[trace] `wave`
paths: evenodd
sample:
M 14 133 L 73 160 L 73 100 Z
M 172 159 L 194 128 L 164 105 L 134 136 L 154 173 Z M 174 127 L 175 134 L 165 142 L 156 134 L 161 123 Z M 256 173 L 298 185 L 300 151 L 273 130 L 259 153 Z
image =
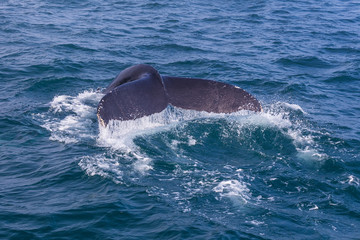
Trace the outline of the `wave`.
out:
M 276 62 L 286 67 L 293 67 L 291 66 L 298 67 L 319 68 L 332 68 L 333 66 L 328 62 L 324 60 L 317 57 L 311 56 L 289 56 L 287 57 L 278 59 Z

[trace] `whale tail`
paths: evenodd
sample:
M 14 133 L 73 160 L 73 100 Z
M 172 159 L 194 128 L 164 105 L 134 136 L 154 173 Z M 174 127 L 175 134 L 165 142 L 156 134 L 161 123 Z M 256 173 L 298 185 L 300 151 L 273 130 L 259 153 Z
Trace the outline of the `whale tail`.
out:
M 171 105 L 185 109 L 218 113 L 229 113 L 242 110 L 261 111 L 261 105 L 253 96 L 244 90 L 236 86 L 211 80 L 192 78 L 185 78 L 164 76 L 163 79 L 166 91 L 169 98 L 169 102 Z
M 147 76 L 148 75 L 154 75 L 151 77 L 155 78 L 159 78 L 160 80 L 160 76 L 157 70 L 151 66 L 146 64 L 139 64 L 127 68 L 120 72 L 116 78 L 114 80 L 102 93 L 106 94 L 113 90 L 117 87 L 123 84 L 135 81 L 142 78 Z
M 97 114 L 99 121 L 103 126 L 107 126 L 110 120 L 132 120 L 160 112 L 166 108 L 168 104 L 185 109 L 218 113 L 229 113 L 242 110 L 261 111 L 261 106 L 258 100 L 244 90 L 236 86 L 224 83 L 209 80 L 193 78 L 185 78 L 165 76 L 161 77 L 155 69 L 148 65 L 137 65 L 126 69 L 122 72 L 117 77 L 104 92 L 106 94 L 100 101 L 98 107 Z
M 128 82 L 116 87 L 107 93 L 100 101 L 97 110 L 97 115 L 100 123 L 104 126 L 106 126 L 110 120 L 132 120 L 153 114 L 154 113 L 160 112 L 165 109 L 168 104 L 168 98 L 164 90 L 162 83 L 158 81 L 154 81 L 154 76 L 150 74 L 148 75 L 144 75 L 135 81 Z

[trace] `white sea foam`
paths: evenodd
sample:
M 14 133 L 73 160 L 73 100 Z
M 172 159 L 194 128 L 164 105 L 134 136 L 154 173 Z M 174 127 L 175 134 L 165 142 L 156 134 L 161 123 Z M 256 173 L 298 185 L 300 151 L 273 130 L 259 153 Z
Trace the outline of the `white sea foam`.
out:
M 236 201 L 242 203 L 246 203 L 249 201 L 250 197 L 250 191 L 245 182 L 234 179 L 229 180 L 221 181 L 217 186 L 213 188 L 214 191 L 220 194 L 220 197 L 227 197 L 234 201 Z
M 319 153 L 316 149 L 312 149 L 308 147 L 305 147 L 305 149 L 297 149 L 298 151 L 298 155 L 297 153 L 298 158 L 303 159 L 301 160 L 311 161 L 315 161 L 313 160 L 320 161 L 321 161 L 328 158 L 327 154 L 321 153 Z
M 276 103 L 275 104 L 275 105 L 286 108 L 286 109 L 290 109 L 295 111 L 299 111 L 304 114 L 306 114 L 306 112 L 301 108 L 302 107 L 296 104 L 294 104 L 283 102 L 278 102 Z
M 107 157 L 103 154 L 97 154 L 99 155 L 91 156 L 85 156 L 81 158 L 78 164 L 86 173 L 90 176 L 98 175 L 103 177 L 110 178 L 116 183 L 120 184 L 123 183 L 123 177 L 124 173 L 119 167 L 119 163 L 117 159 L 118 158 L 111 158 Z
M 222 114 L 202 112 L 191 110 L 186 110 L 168 106 L 166 109 L 159 113 L 157 113 L 134 120 L 125 121 L 111 120 L 106 128 L 99 125 L 100 131 L 98 142 L 101 146 L 111 147 L 110 148 L 128 151 L 130 149 L 134 147 L 132 143 L 133 139 L 138 136 L 153 134 L 159 132 L 166 131 L 185 121 L 203 118 L 223 118 L 227 116 L 231 116 L 230 114 Z M 192 146 L 196 144 L 196 139 L 189 135 L 187 145 Z M 247 111 L 241 111 L 231 115 L 234 116 L 243 116 L 247 114 Z M 181 142 L 175 140 L 172 143 L 174 146 Z
M 96 107 L 103 94 L 93 91 L 85 91 L 75 96 L 62 95 L 54 97 L 50 104 L 49 113 L 39 116 L 43 121 L 42 126 L 51 132 L 50 140 L 71 144 L 91 140 L 96 146 L 105 148 L 103 154 L 87 154 L 79 158 L 79 165 L 87 175 L 108 178 L 119 184 L 130 184 L 135 181 L 150 185 L 146 189 L 150 195 L 161 196 L 168 200 L 184 212 L 192 211 L 192 199 L 208 194 L 213 195 L 220 203 L 227 199 L 233 203 L 233 207 L 243 207 L 250 204 L 263 201 L 261 196 L 253 197 L 251 191 L 251 176 L 245 176 L 243 170 L 237 166 L 225 166 L 223 171 L 204 168 L 203 163 L 183 153 L 185 147 L 200 146 L 209 133 L 205 131 L 200 137 L 188 129 L 189 123 L 206 124 L 225 120 L 230 128 L 219 129 L 225 140 L 237 134 L 241 136 L 245 130 L 275 128 L 285 135 L 289 137 L 298 153 L 298 158 L 303 161 L 320 160 L 327 157 L 317 149 L 311 130 L 307 128 L 305 124 L 293 118 L 291 114 L 305 114 L 304 110 L 298 105 L 278 102 L 264 107 L 264 112 L 256 113 L 245 111 L 229 114 L 219 114 L 180 109 L 170 106 L 160 113 L 130 121 L 110 121 L 107 127 L 103 127 L 97 123 L 96 114 Z M 171 172 L 165 170 L 157 171 L 154 159 L 137 143 L 136 139 L 143 139 L 151 144 L 151 136 L 158 134 L 165 137 L 167 132 L 175 133 L 175 138 L 161 138 L 177 159 L 167 160 L 176 164 L 176 169 Z M 157 176 L 150 182 L 140 180 L 152 175 Z M 347 181 L 357 185 L 358 179 L 352 177 Z M 224 206 L 224 212 L 231 214 L 232 209 Z M 257 221 L 250 223 L 256 225 L 263 224 Z M 271 197 L 265 201 L 272 201 Z
M 242 111 L 230 114 L 219 114 L 180 109 L 170 106 L 162 112 L 131 121 L 110 121 L 107 127 L 103 127 L 96 122 L 96 107 L 103 94 L 93 91 L 85 91 L 75 96 L 62 95 L 54 97 L 50 104 L 50 112 L 42 116 L 43 122 L 42 126 L 51 132 L 50 140 L 62 142 L 70 144 L 92 139 L 97 146 L 104 147 L 108 149 L 104 154 L 87 155 L 80 158 L 79 165 L 89 176 L 97 175 L 109 178 L 118 183 L 125 183 L 133 178 L 126 176 L 133 175 L 140 176 L 150 174 L 154 169 L 154 160 L 135 143 L 135 139 L 169 131 L 182 125 L 186 126 L 186 122 L 200 119 L 201 121 L 206 123 L 218 119 L 225 119 L 230 125 L 236 127 L 229 130 L 224 130 L 224 139 L 236 133 L 241 135 L 243 128 L 248 129 L 253 127 L 270 128 L 276 128 L 289 137 L 298 151 L 298 158 L 302 160 L 320 160 L 326 157 L 317 150 L 311 131 L 303 124 L 290 118 L 291 111 L 306 113 L 299 105 L 279 102 L 265 107 L 263 112 L 255 114 L 247 111 Z M 242 173 L 241 169 L 235 168 L 233 175 L 227 175 L 225 180 L 218 182 L 218 178 L 224 178 L 223 173 L 208 171 L 202 168 L 204 178 L 195 180 L 192 176 L 198 174 L 197 166 L 198 162 L 194 158 L 191 169 L 185 170 L 175 170 L 172 177 L 164 176 L 164 181 L 177 181 L 181 188 L 173 191 L 155 187 L 150 192 L 156 192 L 168 196 L 173 196 L 174 200 L 182 204 L 184 209 L 191 210 L 190 206 L 185 202 L 196 194 L 206 192 L 210 190 L 218 194 L 219 199 L 228 198 L 235 203 L 242 205 L 248 203 L 252 198 L 248 183 L 238 176 Z M 184 145 L 191 147 L 201 143 L 199 137 L 185 131 L 174 131 L 179 137 L 164 144 L 169 147 L 179 159 L 186 159 L 181 150 Z M 163 178 L 159 175 L 159 182 Z
M 251 224 L 257 226 L 263 225 L 265 223 L 263 221 L 253 220 L 251 221 L 246 221 L 246 222 Z
M 241 111 L 230 114 L 219 114 L 179 109 L 170 106 L 163 111 L 155 114 L 138 119 L 129 121 L 119 121 L 111 120 L 106 128 L 99 126 L 100 132 L 98 136 L 93 135 L 94 131 L 88 128 L 94 128 L 93 123 L 97 119 L 95 114 L 97 104 L 103 95 L 101 93 L 93 91 L 85 91 L 75 96 L 62 95 L 54 97 L 50 105 L 50 111 L 56 114 L 42 125 L 52 133 L 50 139 L 67 143 L 74 143 L 79 141 L 83 138 L 97 138 L 97 143 L 101 146 L 107 147 L 128 152 L 133 151 L 134 147 L 133 140 L 138 136 L 145 135 L 168 130 L 180 123 L 189 120 L 201 118 L 228 118 L 231 122 L 235 120 L 240 128 L 250 125 L 254 125 L 266 127 L 276 127 L 282 130 L 286 134 L 293 139 L 294 144 L 300 152 L 299 158 L 303 158 L 302 152 L 310 151 L 313 144 L 313 139 L 311 135 L 305 135 L 301 133 L 303 129 L 289 119 L 288 115 L 291 110 L 304 112 L 300 106 L 294 104 L 278 102 L 265 108 L 263 113 L 257 114 L 252 114 L 247 111 Z M 190 147 L 197 144 L 197 139 L 189 135 L 187 143 Z M 177 145 L 181 141 L 173 140 L 172 145 Z M 61 112 L 65 115 L 63 118 L 56 116 Z M 317 156 L 314 151 L 313 156 Z
M 92 91 L 85 91 L 81 93 L 76 96 L 61 95 L 54 97 L 54 98 L 50 104 L 50 109 L 55 112 L 72 112 L 76 114 L 77 116 L 82 117 L 87 117 L 91 115 L 93 115 L 94 106 L 89 104 L 93 103 L 97 104 L 103 95 L 103 94 L 100 93 L 95 91 L 90 90 Z
M 258 126 L 269 127 L 273 127 L 277 128 L 284 134 L 292 139 L 292 142 L 298 152 L 298 158 L 301 160 L 321 161 L 327 158 L 327 155 L 320 152 L 312 134 L 314 131 L 307 127 L 304 123 L 299 120 L 293 120 L 289 117 L 292 111 L 298 111 L 304 114 L 306 113 L 299 105 L 281 102 L 278 102 L 265 107 L 263 112 L 259 114 L 249 115 L 249 117 L 242 120 L 241 125 L 245 123 L 250 124 L 254 124 Z
M 349 175 L 346 180 L 341 181 L 342 184 L 347 184 L 352 185 L 357 187 L 360 186 L 360 179 L 357 177 L 353 175 Z
M 152 159 L 138 154 L 134 154 L 136 161 L 134 161 L 132 165 L 132 169 L 133 169 L 138 172 L 142 174 L 143 175 L 147 173 L 148 171 L 153 169 L 152 164 Z
M 359 178 L 356 177 L 352 175 L 349 175 L 348 179 L 348 183 L 352 185 L 358 186 L 360 185 L 360 181 Z
M 188 140 L 188 144 L 189 146 L 193 146 L 196 145 L 197 141 L 191 136 L 189 136 Z
M 55 96 L 53 100 L 50 103 L 50 111 L 46 114 L 42 114 L 41 118 L 44 122 L 40 125 L 45 128 L 51 133 L 50 140 L 58 141 L 67 144 L 76 143 L 84 139 L 95 139 L 93 124 L 96 118 L 96 106 L 103 94 L 92 90 L 88 91 L 84 91 L 76 96 L 63 95 Z
M 317 205 L 315 203 L 314 206 L 311 208 L 309 208 L 310 211 L 317 210 L 319 209 Z

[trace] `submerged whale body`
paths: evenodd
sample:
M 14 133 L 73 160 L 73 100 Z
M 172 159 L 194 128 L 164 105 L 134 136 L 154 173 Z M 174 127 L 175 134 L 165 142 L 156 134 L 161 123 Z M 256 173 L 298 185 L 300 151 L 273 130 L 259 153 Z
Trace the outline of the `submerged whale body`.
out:
M 230 113 L 242 110 L 261 111 L 261 106 L 258 100 L 242 89 L 236 86 L 215 81 L 202 79 L 161 76 L 156 69 L 148 65 L 141 64 L 127 68 L 121 72 L 111 84 L 104 90 L 105 96 L 100 100 L 97 111 L 98 119 L 102 126 L 107 126 L 110 120 L 132 120 L 160 112 L 166 108 L 169 104 L 176 107 L 187 109 L 217 113 Z

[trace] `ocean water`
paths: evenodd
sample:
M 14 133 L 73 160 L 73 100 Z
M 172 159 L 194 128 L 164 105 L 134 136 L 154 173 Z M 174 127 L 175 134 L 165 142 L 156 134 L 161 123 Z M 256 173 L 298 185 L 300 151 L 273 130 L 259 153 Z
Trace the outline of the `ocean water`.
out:
M 360 2 L 355 0 L 247 1 L 205 1 L 87 0 L 82 1 L 14 0 L 0 0 L 0 239 L 360 239 Z M 169 107 L 160 113 L 133 121 L 113 122 L 106 128 L 99 127 L 96 116 L 96 106 L 102 95 L 100 90 L 107 86 L 122 69 L 138 63 L 152 64 L 163 75 L 205 78 L 233 84 L 248 91 L 261 101 L 264 111 L 258 114 L 243 112 L 231 114 L 216 114 L 192 111 Z

